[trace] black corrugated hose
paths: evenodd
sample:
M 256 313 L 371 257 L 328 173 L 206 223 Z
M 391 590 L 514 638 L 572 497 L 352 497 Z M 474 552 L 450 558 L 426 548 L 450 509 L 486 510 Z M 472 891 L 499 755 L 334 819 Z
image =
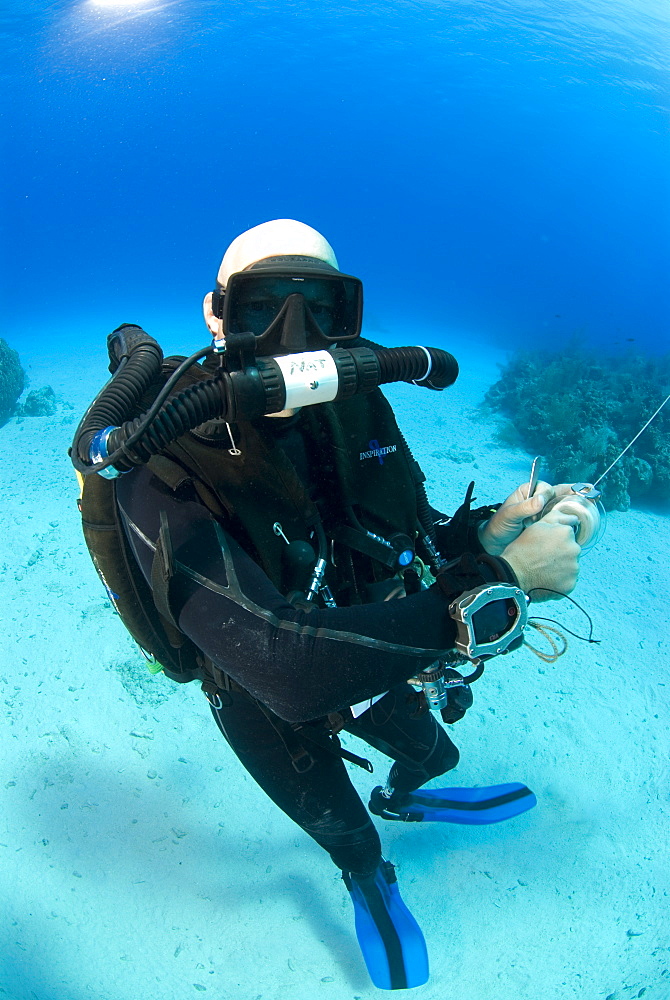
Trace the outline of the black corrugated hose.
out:
M 245 414 L 238 397 L 237 384 L 241 386 L 243 399 L 257 399 L 263 387 L 253 373 L 256 369 L 230 374 L 222 367 L 211 378 L 192 385 L 174 395 L 169 394 L 186 369 L 214 351 L 211 347 L 203 349 L 184 361 L 162 389 L 149 411 L 137 417 L 132 416 L 143 393 L 160 372 L 162 352 L 156 341 L 138 327 L 125 325 L 110 335 L 110 370 L 115 371 L 112 380 L 102 389 L 81 421 L 74 438 L 71 454 L 73 465 L 84 475 L 113 465 L 118 471 L 125 471 L 146 462 L 183 434 L 212 419 L 237 420 L 251 419 L 259 414 Z M 374 352 L 380 370 L 376 385 L 400 381 L 412 382 L 433 389 L 442 389 L 452 384 L 458 375 L 458 364 L 451 355 L 441 349 L 417 347 L 380 348 L 375 345 Z M 93 465 L 90 457 L 91 443 L 96 434 L 110 426 L 116 428 L 110 433 L 107 445 L 108 459 Z M 250 380 L 254 392 L 247 394 L 240 379 Z

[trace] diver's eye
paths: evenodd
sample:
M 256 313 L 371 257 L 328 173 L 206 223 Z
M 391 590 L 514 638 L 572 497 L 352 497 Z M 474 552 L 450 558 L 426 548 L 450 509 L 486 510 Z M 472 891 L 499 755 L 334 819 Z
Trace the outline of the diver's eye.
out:
M 326 317 L 329 313 L 329 306 L 325 304 L 317 303 L 312 303 L 310 306 L 311 310 L 316 317 Z
M 236 324 L 238 328 L 250 330 L 258 335 L 262 333 L 275 319 L 280 307 L 279 303 L 263 298 L 248 301 L 239 307 L 236 313 Z
M 326 336 L 332 336 L 333 318 L 332 308 L 330 304 L 320 303 L 309 303 L 309 309 L 314 320 L 321 330 Z
M 269 294 L 263 294 L 253 298 L 251 297 L 246 299 L 243 304 L 246 308 L 261 309 L 273 309 L 278 310 L 284 304 L 285 298 Z

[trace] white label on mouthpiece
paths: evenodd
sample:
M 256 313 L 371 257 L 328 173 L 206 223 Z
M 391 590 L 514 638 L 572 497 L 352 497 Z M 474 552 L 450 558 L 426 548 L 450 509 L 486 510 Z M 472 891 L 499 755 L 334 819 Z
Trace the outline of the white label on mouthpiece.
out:
M 325 351 L 299 353 L 273 358 L 283 374 L 286 396 L 284 405 L 286 409 L 299 407 L 333 400 L 338 393 L 339 382 L 336 364 L 331 354 Z

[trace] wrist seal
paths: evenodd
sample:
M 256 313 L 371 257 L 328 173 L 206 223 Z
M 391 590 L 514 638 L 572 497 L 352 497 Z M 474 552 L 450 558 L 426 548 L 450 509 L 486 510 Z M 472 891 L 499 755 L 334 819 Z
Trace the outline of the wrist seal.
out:
M 475 556 L 470 552 L 440 568 L 436 580 L 437 585 L 449 602 L 448 611 L 457 628 L 455 644 L 457 650 L 475 663 L 519 647 L 523 641 L 523 632 L 528 620 L 526 596 L 520 587 L 511 566 L 503 559 L 487 554 Z

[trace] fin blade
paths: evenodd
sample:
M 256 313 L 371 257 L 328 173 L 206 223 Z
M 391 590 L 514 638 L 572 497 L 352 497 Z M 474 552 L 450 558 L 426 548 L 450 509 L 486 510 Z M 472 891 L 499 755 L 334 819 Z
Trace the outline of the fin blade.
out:
M 425 984 L 429 977 L 428 955 L 425 940 L 415 919 L 402 900 L 396 881 L 388 884 L 382 870 L 378 869 L 372 886 L 363 887 L 352 875 L 350 892 L 354 906 L 356 935 L 371 979 L 376 988 L 389 990 L 413 988 Z
M 415 821 L 439 821 L 473 825 L 491 824 L 512 818 L 534 807 L 537 802 L 536 795 L 522 783 L 509 783 L 496 786 L 465 788 L 421 789 L 409 795 L 407 804 L 402 807 L 401 815 Z

